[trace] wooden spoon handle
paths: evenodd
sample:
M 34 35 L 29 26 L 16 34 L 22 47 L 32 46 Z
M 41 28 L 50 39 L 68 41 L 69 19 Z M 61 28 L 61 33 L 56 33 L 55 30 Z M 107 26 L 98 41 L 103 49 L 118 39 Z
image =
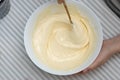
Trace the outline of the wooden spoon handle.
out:
M 70 23 L 73 24 L 73 22 L 72 22 L 70 14 L 67 6 L 65 1 L 63 0 L 63 4 L 67 13 Z

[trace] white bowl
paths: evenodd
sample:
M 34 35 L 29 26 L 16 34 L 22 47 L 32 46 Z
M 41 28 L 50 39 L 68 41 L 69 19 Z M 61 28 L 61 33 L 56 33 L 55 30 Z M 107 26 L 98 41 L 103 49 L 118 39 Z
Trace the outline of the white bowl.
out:
M 97 35 L 98 41 L 97 46 L 96 44 L 96 48 L 94 52 L 86 62 L 84 62 L 84 64 L 80 66 L 79 67 L 79 68 L 69 71 L 59 71 L 53 70 L 47 67 L 38 60 L 35 56 L 34 51 L 32 45 L 32 36 L 35 25 L 35 23 L 39 14 L 43 11 L 43 9 L 51 5 L 57 4 L 57 2 L 56 2 L 57 0 L 53 0 L 55 1 L 49 1 L 46 3 L 42 5 L 34 12 L 33 13 L 30 17 L 26 25 L 25 31 L 24 34 L 24 42 L 26 50 L 28 55 L 35 65 L 39 67 L 41 69 L 49 73 L 57 75 L 69 75 L 77 73 L 83 70 L 89 66 L 89 65 L 93 63 L 97 56 L 98 56 L 101 49 L 102 44 L 103 40 L 103 37 L 102 28 L 98 19 L 98 18 L 91 9 L 89 9 L 86 5 L 81 2 L 73 0 L 66 0 L 67 2 L 67 3 L 71 4 L 75 4 L 77 8 L 78 7 L 82 13 L 83 14 L 87 16 L 88 18 L 88 20 L 90 20 L 94 27 Z

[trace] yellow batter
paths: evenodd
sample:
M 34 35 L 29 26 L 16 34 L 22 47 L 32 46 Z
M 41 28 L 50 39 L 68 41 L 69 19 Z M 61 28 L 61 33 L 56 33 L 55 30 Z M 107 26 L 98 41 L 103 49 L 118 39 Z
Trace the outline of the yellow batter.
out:
M 70 70 L 78 67 L 85 62 L 92 53 L 95 47 L 96 41 L 96 37 L 94 29 L 91 26 L 86 18 L 80 15 L 80 11 L 75 8 L 76 7 L 70 6 L 69 5 L 69 9 L 73 23 L 73 25 L 71 25 L 64 9 L 62 5 L 54 5 L 44 10 L 39 16 L 37 21 L 36 26 L 33 33 L 33 46 L 35 53 L 36 57 L 43 63 L 50 68 L 54 69 L 55 70 Z

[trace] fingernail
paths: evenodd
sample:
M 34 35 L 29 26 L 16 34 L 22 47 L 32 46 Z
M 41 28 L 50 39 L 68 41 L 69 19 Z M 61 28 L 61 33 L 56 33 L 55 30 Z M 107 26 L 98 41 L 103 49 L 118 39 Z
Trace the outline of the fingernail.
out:
M 75 74 L 72 75 L 79 75 L 83 73 L 79 72 Z
M 79 72 L 82 73 L 83 73 L 83 71 Z
M 84 74 L 90 71 L 90 69 L 88 68 L 82 71 L 83 74 L 84 72 Z

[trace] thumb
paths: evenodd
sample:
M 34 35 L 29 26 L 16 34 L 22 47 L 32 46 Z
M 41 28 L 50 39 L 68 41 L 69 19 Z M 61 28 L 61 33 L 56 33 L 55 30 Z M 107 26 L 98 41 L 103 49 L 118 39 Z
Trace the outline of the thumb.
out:
M 99 58 L 97 58 L 89 67 L 82 71 L 82 73 L 87 73 L 87 72 L 96 68 L 102 64 Z

